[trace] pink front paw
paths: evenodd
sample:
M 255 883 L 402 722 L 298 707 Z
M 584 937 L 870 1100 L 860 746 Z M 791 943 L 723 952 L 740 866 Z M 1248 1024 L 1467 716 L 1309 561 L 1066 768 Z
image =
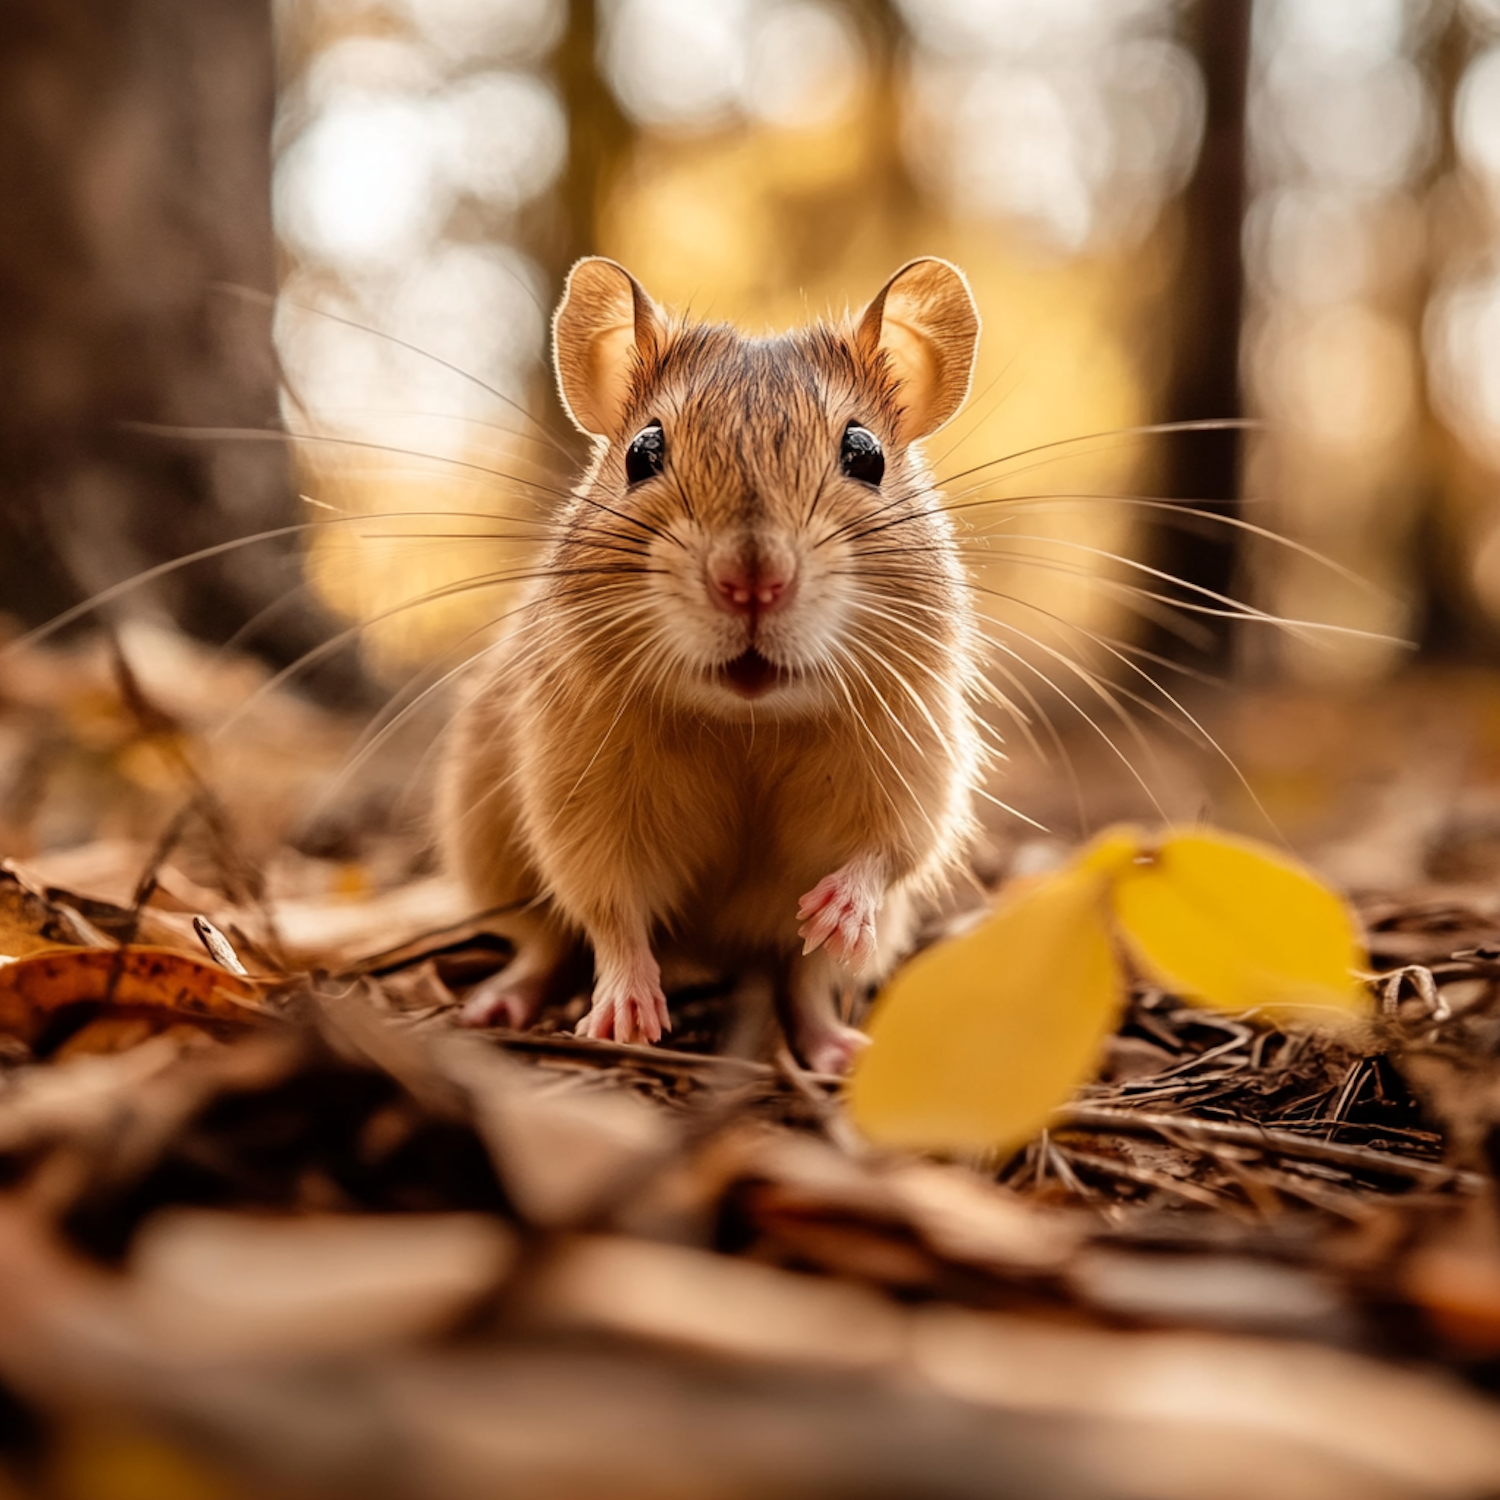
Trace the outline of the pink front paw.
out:
M 616 983 L 600 982 L 595 988 L 592 1007 L 576 1027 L 576 1034 L 597 1039 L 613 1039 L 620 1042 L 658 1042 L 672 1028 L 666 1000 L 656 976 L 634 975 L 634 982 Z
M 870 1043 L 870 1037 L 851 1027 L 840 1024 L 832 1024 L 822 1028 L 810 1037 L 804 1038 L 800 1048 L 805 1063 L 809 1070 L 818 1073 L 837 1075 L 845 1075 L 851 1070 L 855 1061 Z
M 466 1027 L 506 1027 L 524 1031 L 534 1023 L 543 1003 L 545 992 L 544 982 L 536 977 L 511 978 L 507 969 L 486 979 L 470 992 L 458 1014 L 459 1023 Z
M 829 954 L 858 973 L 875 957 L 876 940 L 875 918 L 881 903 L 881 894 L 867 866 L 858 861 L 852 863 L 822 880 L 799 901 L 798 915 L 803 921 L 797 932 L 805 941 L 803 953 L 808 954 L 825 945 Z

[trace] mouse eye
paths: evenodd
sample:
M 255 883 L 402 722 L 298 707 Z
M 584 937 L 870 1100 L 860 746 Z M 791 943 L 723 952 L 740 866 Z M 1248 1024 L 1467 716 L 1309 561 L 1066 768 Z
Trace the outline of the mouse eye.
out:
M 665 440 L 662 426 L 659 421 L 653 421 L 640 431 L 626 449 L 625 464 L 627 480 L 632 486 L 663 472 L 665 458 Z
M 880 440 L 867 428 L 851 422 L 846 428 L 843 436 L 840 455 L 841 469 L 846 476 L 877 487 L 883 478 L 885 462 Z

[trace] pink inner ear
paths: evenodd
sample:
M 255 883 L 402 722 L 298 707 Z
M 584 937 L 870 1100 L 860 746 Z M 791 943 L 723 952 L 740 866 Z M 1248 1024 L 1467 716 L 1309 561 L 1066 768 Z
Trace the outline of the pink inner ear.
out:
M 590 343 L 587 356 L 593 409 L 601 426 L 596 430 L 602 435 L 611 436 L 618 432 L 629 393 L 631 358 L 635 343 L 635 331 L 633 324 L 607 329 L 596 335 Z
M 943 383 L 939 352 L 931 341 L 905 323 L 887 317 L 883 324 L 883 346 L 900 389 L 902 413 L 899 424 L 899 437 L 904 443 L 916 440 L 941 423 L 930 420 Z
M 955 414 L 967 396 L 980 322 L 967 283 L 957 268 L 934 258 L 914 261 L 897 272 L 867 308 L 856 332 L 860 349 L 868 355 L 884 349 L 897 385 L 902 414 L 898 436 L 903 442 L 914 441 L 934 431 Z
M 654 358 L 658 340 L 659 313 L 651 299 L 623 267 L 600 257 L 579 262 L 570 274 L 563 300 L 554 319 L 554 356 L 560 390 L 570 416 L 581 430 L 596 437 L 617 434 L 629 392 L 632 348 L 639 348 L 644 358 Z

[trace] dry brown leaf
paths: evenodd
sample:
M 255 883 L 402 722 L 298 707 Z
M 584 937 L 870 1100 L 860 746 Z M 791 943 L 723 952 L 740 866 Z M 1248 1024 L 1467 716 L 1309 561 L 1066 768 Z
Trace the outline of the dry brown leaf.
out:
M 609 1331 L 740 1359 L 863 1369 L 894 1367 L 905 1352 L 904 1318 L 895 1305 L 871 1290 L 850 1283 L 802 1275 L 692 1248 L 610 1236 L 589 1236 L 562 1243 L 526 1291 L 526 1314 L 545 1324 Z
M 468 904 L 454 881 L 427 879 L 356 901 L 346 898 L 282 901 L 276 905 L 277 924 L 285 946 L 299 960 L 334 969 L 358 964 L 372 953 L 380 954 L 462 923 L 468 915 Z
M 179 1208 L 158 1214 L 144 1225 L 131 1251 L 129 1293 L 135 1311 L 150 1325 L 153 1340 L 185 1357 L 211 1358 L 273 1356 L 289 1359 L 363 1351 L 445 1331 L 499 1284 L 515 1258 L 515 1236 L 499 1219 L 477 1214 L 355 1215 L 282 1218 Z
M 145 872 L 153 869 L 154 851 L 149 843 L 123 839 L 101 839 L 87 844 L 32 855 L 12 867 L 48 887 L 77 893 L 81 898 L 129 908 Z M 222 895 L 196 883 L 172 865 L 156 863 L 150 904 L 163 911 L 188 914 L 217 910 L 225 904 Z
M 1433 1225 L 1425 1240 L 1408 1258 L 1401 1273 L 1402 1290 L 1446 1343 L 1467 1356 L 1493 1358 L 1500 1350 L 1500 1220 L 1488 1195 L 1473 1201 Z
M 18 868 L 7 861 L 0 868 L 0 956 L 17 958 L 63 946 L 76 945 L 82 940 L 76 922 L 47 899 L 43 891 Z
M 138 909 L 133 906 L 136 890 L 152 856 L 148 847 L 127 841 L 102 841 L 63 852 L 35 856 L 24 863 L 7 859 L 0 867 L 0 954 L 14 958 L 58 944 L 87 946 L 98 942 L 101 930 L 112 938 L 128 928 L 136 942 L 202 953 L 193 927 L 193 913 L 212 912 L 223 915 L 224 899 L 193 884 L 169 866 L 161 868 L 147 904 Z M 11 948 L 4 939 L 7 926 L 15 928 L 17 916 L 23 932 L 30 923 L 48 943 Z M 24 899 L 27 905 L 18 913 L 14 908 Z
M 1347 1334 L 1352 1318 L 1340 1285 L 1331 1277 L 1308 1268 L 1283 1265 L 1267 1259 L 1235 1254 L 1164 1255 L 1097 1247 L 1073 1257 L 1066 1280 L 1082 1301 L 1098 1311 L 1134 1322 L 1336 1339 Z
M 886 1178 L 910 1216 L 912 1227 L 934 1251 L 950 1259 L 1003 1272 L 1040 1274 L 1060 1270 L 1076 1251 L 1083 1234 L 1083 1221 L 1065 1217 L 1026 1201 L 967 1169 L 914 1161 L 898 1165 Z
M 69 1005 L 90 1002 L 181 1017 L 246 1024 L 258 1014 L 259 987 L 211 964 L 168 949 L 153 947 L 123 949 L 75 948 L 38 953 L 0 966 L 0 1030 L 34 1043 L 55 1013 Z
M 157 1036 L 121 1055 L 78 1057 L 24 1070 L 0 1096 L 0 1152 L 22 1152 L 56 1140 L 85 1140 L 118 1131 L 119 1122 L 130 1101 L 141 1098 L 153 1081 L 173 1067 L 182 1054 L 179 1045 L 167 1037 Z
M 164 1025 L 160 1016 L 130 1012 L 118 1014 L 105 1014 L 93 1018 L 49 1054 L 49 1062 L 60 1063 L 86 1056 L 108 1056 L 130 1051 L 159 1036 L 170 1040 L 185 1048 L 212 1044 L 201 1027 L 193 1022 L 170 1022 Z
M 92 1500 L 128 1500 L 149 1495 L 152 1500 L 249 1500 L 248 1492 L 200 1454 L 152 1427 L 91 1414 L 74 1416 L 60 1424 L 55 1448 L 46 1467 L 46 1493 Z M 30 1500 L 22 1490 L 9 1490 L 0 1483 L 0 1500 Z
M 912 1363 L 930 1385 L 963 1399 L 1008 1409 L 1162 1424 L 1186 1438 L 1196 1431 L 1222 1441 L 1240 1433 L 1268 1452 L 1301 1450 L 1347 1465 L 1360 1482 L 1334 1487 L 1290 1490 L 1263 1471 L 1240 1475 L 1227 1468 L 1208 1489 L 1200 1472 L 1186 1494 L 1230 1497 L 1307 1496 L 1309 1500 L 1366 1500 L 1375 1495 L 1467 1498 L 1490 1493 L 1500 1466 L 1500 1419 L 1491 1403 L 1452 1379 L 1305 1342 L 1194 1332 L 1132 1334 L 932 1307 L 915 1314 L 912 1331 Z M 1151 1493 L 1184 1493 L 1157 1482 Z
M 432 1050 L 446 1076 L 463 1087 L 471 1098 L 477 1127 L 514 1204 L 529 1222 L 554 1229 L 586 1224 L 618 1201 L 622 1193 L 662 1166 L 678 1138 L 673 1121 L 632 1095 L 548 1089 L 545 1080 L 492 1048 L 470 1038 L 449 1037 Z

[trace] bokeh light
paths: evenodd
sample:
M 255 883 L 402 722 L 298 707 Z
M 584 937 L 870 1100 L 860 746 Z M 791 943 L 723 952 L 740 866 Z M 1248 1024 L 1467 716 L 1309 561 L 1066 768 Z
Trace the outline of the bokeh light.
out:
M 484 0 L 483 5 L 470 0 L 399 0 L 397 8 L 413 32 L 428 46 L 458 67 L 470 66 L 475 59 L 533 64 L 547 55 L 560 38 L 565 20 L 564 7 L 555 0 Z
M 1278 615 L 1335 624 L 1341 635 L 1287 636 L 1276 650 L 1282 667 L 1304 677 L 1337 681 L 1379 674 L 1399 662 L 1416 621 L 1408 576 L 1416 509 L 1410 497 L 1423 446 L 1424 391 L 1421 353 L 1409 310 L 1425 272 L 1425 234 L 1419 199 L 1438 153 L 1439 120 L 1423 58 L 1432 36 L 1426 7 L 1399 0 L 1333 0 L 1312 7 L 1288 0 L 1257 3 L 1250 102 L 1253 193 L 1244 233 L 1249 302 L 1243 351 L 1249 397 L 1270 425 L 1252 445 L 1246 480 L 1257 519 L 1375 586 L 1345 586 L 1328 568 L 1268 551 L 1258 554 L 1257 593 Z
M 544 445 L 533 424 L 558 425 L 545 362 L 546 312 L 559 287 L 559 204 L 579 214 L 578 186 L 567 179 L 571 130 L 605 131 L 615 164 L 580 247 L 617 255 L 663 300 L 759 327 L 787 326 L 869 296 L 898 263 L 918 253 L 946 253 L 970 272 L 987 326 L 973 407 L 933 448 L 950 474 L 980 467 L 962 481 L 966 504 L 981 504 L 967 535 L 995 632 L 1033 664 L 1031 686 L 1055 672 L 1049 653 L 1079 650 L 1078 630 L 1123 629 L 1120 586 L 1096 587 L 1132 544 L 1133 513 L 1107 499 L 1146 483 L 1153 451 L 1142 442 L 1070 446 L 1067 439 L 1148 421 L 1162 369 L 1158 349 L 1136 335 L 1142 319 L 1161 320 L 1173 253 L 1161 216 L 1192 170 L 1203 131 L 1203 85 L 1171 0 L 995 0 L 983 5 L 907 0 L 878 24 L 873 7 L 823 0 L 601 0 L 596 53 L 600 114 L 582 127 L 569 120 L 556 60 L 570 45 L 567 7 L 552 0 L 473 6 L 458 0 L 285 0 L 283 29 L 301 63 L 289 81 L 279 132 L 278 224 L 290 260 L 278 327 L 292 424 L 316 436 L 305 457 L 308 492 L 342 510 L 383 515 L 422 504 L 435 513 L 477 508 L 473 464 L 539 474 Z M 423 548 L 420 569 L 371 560 L 347 532 L 318 544 L 323 592 L 351 613 L 382 609 L 476 561 L 473 542 Z M 473 628 L 479 614 L 446 601 L 438 625 L 409 632 L 410 656 Z M 516 487 L 497 477 L 481 504 L 514 509 Z M 386 631 L 381 650 L 402 657 L 399 633 Z
M 626 112 L 645 127 L 707 130 L 746 116 L 789 127 L 817 125 L 838 117 L 849 105 L 861 65 L 860 38 L 845 8 L 801 0 L 616 0 L 608 7 L 603 50 L 606 77 Z
M 1189 53 L 1170 36 L 1171 6 L 1147 5 L 1047 7 L 1012 3 L 965 7 L 909 0 L 905 7 L 918 36 L 930 39 L 931 52 L 918 51 L 912 61 L 906 138 L 913 169 L 941 186 L 957 212 L 983 214 L 1029 228 L 1039 240 L 1064 253 L 1137 238 L 1151 228 L 1163 201 L 1180 189 L 1197 155 L 1203 123 L 1202 79 Z

